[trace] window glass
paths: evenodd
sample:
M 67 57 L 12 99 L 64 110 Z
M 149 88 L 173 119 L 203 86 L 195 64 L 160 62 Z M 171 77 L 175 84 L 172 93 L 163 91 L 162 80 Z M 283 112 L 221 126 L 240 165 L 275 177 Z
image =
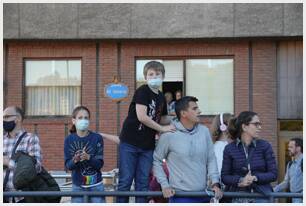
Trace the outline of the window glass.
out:
M 70 115 L 75 105 L 81 104 L 81 60 L 26 60 L 25 65 L 26 106 L 26 115 L 31 116 L 54 115 Z
M 186 95 L 194 96 L 198 98 L 198 104 L 201 110 L 203 115 L 214 115 L 218 114 L 222 112 L 234 113 L 234 106 L 233 83 L 233 59 L 190 59 L 186 61 Z

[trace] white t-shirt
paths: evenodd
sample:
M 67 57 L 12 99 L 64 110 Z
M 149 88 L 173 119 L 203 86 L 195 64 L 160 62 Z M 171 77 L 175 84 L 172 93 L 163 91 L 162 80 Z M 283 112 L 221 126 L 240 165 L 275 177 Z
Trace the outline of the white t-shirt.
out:
M 219 174 L 221 175 L 222 164 L 223 158 L 223 153 L 225 146 L 229 143 L 226 141 L 216 141 L 214 145 L 214 150 L 217 162 L 218 170 Z

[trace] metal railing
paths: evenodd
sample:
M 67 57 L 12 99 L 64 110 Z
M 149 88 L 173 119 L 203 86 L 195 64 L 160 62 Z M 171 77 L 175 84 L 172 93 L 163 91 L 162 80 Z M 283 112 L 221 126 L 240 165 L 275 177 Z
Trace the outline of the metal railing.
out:
M 98 191 L 82 191 L 78 192 L 74 191 L 35 191 L 16 191 L 14 192 L 4 192 L 2 196 L 6 198 L 9 197 L 23 197 L 34 196 L 39 197 L 54 196 L 69 197 L 82 196 L 85 203 L 89 201 L 89 197 L 94 196 L 111 196 L 116 197 L 121 196 L 136 197 L 142 197 L 146 196 L 155 197 L 161 197 L 163 192 L 157 191 L 102 191 L 104 192 Z M 224 192 L 223 196 L 226 197 L 243 197 L 241 198 L 247 197 L 254 198 L 258 197 L 265 198 L 269 198 L 271 203 L 274 203 L 275 198 L 292 197 L 298 198 L 302 198 L 304 194 L 300 193 L 272 192 L 265 195 L 258 193 L 233 192 Z M 213 193 L 204 191 L 196 192 L 185 192 L 179 191 L 175 193 L 175 196 L 180 197 L 213 197 Z
M 78 197 L 82 196 L 84 202 L 89 202 L 89 197 L 93 196 L 116 197 L 122 196 L 129 197 L 162 197 L 163 195 L 161 191 L 115 191 L 117 184 L 118 173 L 117 169 L 107 172 L 103 172 L 102 176 L 104 180 L 107 179 L 111 180 L 109 185 L 112 187 L 112 191 L 77 191 L 71 191 L 72 181 L 66 181 L 71 179 L 71 174 L 68 173 L 64 174 L 52 174 L 53 177 L 58 180 L 61 179 L 65 179 L 66 182 L 59 184 L 61 191 L 24 191 L 4 192 L 2 197 L 27 197 L 31 196 L 40 197 L 52 196 L 69 197 Z M 300 193 L 277 192 L 277 193 L 272 192 L 268 194 L 264 195 L 259 193 L 231 192 L 224 192 L 222 197 L 244 197 L 253 198 L 260 197 L 269 198 L 271 203 L 272 203 L 276 200 L 274 199 L 291 197 L 296 198 L 302 198 L 304 194 Z M 175 196 L 180 197 L 212 197 L 214 196 L 213 192 L 209 191 L 191 192 L 185 192 L 179 191 L 175 193 Z
M 68 174 L 54 174 L 50 175 L 54 178 L 58 178 L 63 179 L 71 178 L 71 174 L 67 173 Z M 103 172 L 102 175 L 103 178 L 114 178 L 116 174 L 109 172 Z

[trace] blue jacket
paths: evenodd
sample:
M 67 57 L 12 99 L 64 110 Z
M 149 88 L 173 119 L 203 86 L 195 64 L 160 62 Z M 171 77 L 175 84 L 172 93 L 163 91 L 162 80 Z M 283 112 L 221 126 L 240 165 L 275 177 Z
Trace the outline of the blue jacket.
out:
M 239 188 L 238 183 L 240 178 L 246 175 L 248 166 L 246 157 L 242 143 L 238 138 L 237 140 L 227 145 L 224 150 L 223 155 L 223 160 L 221 174 L 222 181 L 227 187 L 231 191 L 250 191 L 252 187 L 255 191 L 263 193 L 272 192 L 271 182 L 276 181 L 277 177 L 277 168 L 274 154 L 271 145 L 267 141 L 260 139 L 254 139 L 249 147 L 248 151 L 251 171 L 251 174 L 256 176 L 258 180 L 255 184 L 254 182 L 251 187 L 245 188 Z

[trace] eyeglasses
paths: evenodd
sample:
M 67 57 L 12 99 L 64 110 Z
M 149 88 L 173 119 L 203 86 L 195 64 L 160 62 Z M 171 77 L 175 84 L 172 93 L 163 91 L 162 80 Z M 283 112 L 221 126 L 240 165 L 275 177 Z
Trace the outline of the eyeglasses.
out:
M 262 126 L 262 123 L 260 122 L 251 122 L 248 124 L 252 124 L 256 126 L 257 128 Z

